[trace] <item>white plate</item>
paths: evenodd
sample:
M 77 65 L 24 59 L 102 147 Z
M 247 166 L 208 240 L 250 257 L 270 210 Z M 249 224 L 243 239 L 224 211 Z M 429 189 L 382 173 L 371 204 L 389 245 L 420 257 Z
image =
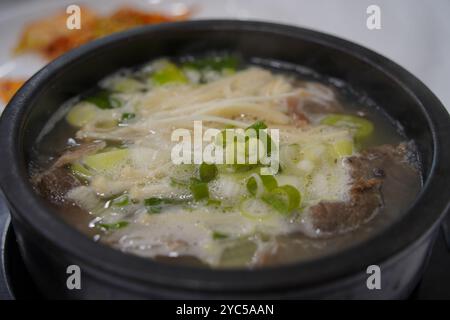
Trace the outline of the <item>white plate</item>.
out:
M 53 12 L 70 4 L 84 4 L 101 13 L 106 13 L 124 4 L 171 12 L 182 9 L 183 5 L 196 5 L 198 9 L 194 18 L 232 18 L 265 20 L 303 26 L 333 34 L 359 43 L 385 55 L 409 70 L 427 84 L 449 108 L 450 104 L 450 91 L 447 87 L 450 81 L 450 20 L 447 16 L 450 11 L 450 0 L 436 0 L 429 2 L 418 0 L 399 0 L 395 1 L 383 0 L 252 0 L 138 0 L 54 1 L 46 0 L 36 1 L 16 0 L 0 3 L 0 38 L 2 42 L 0 49 L 0 77 L 29 77 L 47 63 L 37 56 L 29 55 L 13 58 L 10 53 L 18 38 L 23 25 L 34 19 L 47 16 Z M 371 4 L 377 4 L 381 9 L 381 30 L 368 30 L 366 26 L 366 8 Z

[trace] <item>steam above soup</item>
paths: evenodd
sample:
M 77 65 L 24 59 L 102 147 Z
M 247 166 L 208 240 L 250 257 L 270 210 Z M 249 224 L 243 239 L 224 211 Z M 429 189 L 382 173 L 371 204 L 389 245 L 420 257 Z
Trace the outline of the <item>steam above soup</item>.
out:
M 63 119 L 55 117 L 50 123 L 51 130 L 41 139 L 32 168 L 32 180 L 38 192 L 52 202 L 67 221 L 93 238 L 126 252 L 179 263 L 204 264 L 214 267 L 248 267 L 280 264 L 312 258 L 356 243 L 395 220 L 415 197 L 421 185 L 414 144 L 407 141 L 388 120 L 363 104 L 355 97 L 349 98 L 333 87 L 315 80 L 308 80 L 292 72 L 280 72 L 268 67 L 246 64 L 229 55 L 212 55 L 198 58 L 188 57 L 176 60 L 160 59 L 135 69 L 122 70 L 102 80 L 96 88 L 70 102 Z M 262 161 L 238 163 L 174 163 L 171 154 L 177 142 L 172 139 L 173 130 L 183 128 L 194 134 L 194 123 L 200 121 L 205 129 L 216 128 L 218 133 L 211 140 L 217 150 L 223 149 L 225 159 L 231 149 L 233 161 L 243 149 L 243 159 L 247 161 L 252 152 L 251 142 L 265 150 L 266 156 L 278 155 L 276 174 L 262 174 L 261 170 L 274 164 Z M 228 137 L 226 131 L 237 128 L 243 137 Z M 277 129 L 278 137 L 271 136 L 271 129 Z

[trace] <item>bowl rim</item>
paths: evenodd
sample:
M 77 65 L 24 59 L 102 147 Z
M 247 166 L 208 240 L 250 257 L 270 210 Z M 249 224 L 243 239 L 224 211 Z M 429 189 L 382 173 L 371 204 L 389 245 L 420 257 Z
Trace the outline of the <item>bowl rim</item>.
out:
M 0 185 L 12 212 L 13 220 L 27 226 L 27 232 L 75 257 L 89 268 L 105 271 L 97 274 L 106 279 L 112 276 L 133 281 L 137 287 L 144 288 L 149 284 L 189 290 L 250 292 L 286 288 L 308 288 L 351 275 L 364 273 L 367 266 L 380 263 L 400 257 L 406 249 L 428 238 L 450 207 L 450 179 L 445 177 L 450 168 L 450 152 L 443 147 L 445 133 L 449 132 L 450 117 L 440 101 L 423 83 L 405 69 L 383 56 L 361 46 L 334 36 L 303 28 L 259 21 L 225 20 L 193 20 L 193 21 L 169 23 L 142 27 L 119 33 L 91 42 L 67 53 L 47 65 L 26 82 L 5 109 L 0 121 L 0 149 L 3 155 L 0 164 Z M 383 72 L 412 96 L 420 107 L 430 128 L 433 141 L 433 160 L 429 175 L 420 194 L 403 218 L 369 239 L 342 251 L 309 261 L 273 267 L 249 270 L 243 269 L 230 269 L 222 270 L 165 264 L 122 252 L 102 244 L 96 243 L 55 216 L 42 199 L 32 190 L 24 157 L 23 146 L 24 127 L 33 102 L 52 77 L 63 72 L 66 67 L 101 49 L 133 38 L 161 32 L 178 32 L 182 30 L 197 31 L 203 30 L 236 32 L 243 31 L 260 32 L 287 36 L 334 48 L 365 62 Z

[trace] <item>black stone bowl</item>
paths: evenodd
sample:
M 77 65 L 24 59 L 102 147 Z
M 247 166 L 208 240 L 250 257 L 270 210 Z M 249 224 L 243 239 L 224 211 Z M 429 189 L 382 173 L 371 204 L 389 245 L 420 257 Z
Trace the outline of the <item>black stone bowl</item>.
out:
M 450 132 L 450 121 L 447 111 L 429 89 L 410 73 L 388 59 L 358 45 L 322 33 L 295 27 L 259 22 L 229 21 L 192 21 L 145 27 L 118 34 L 90 43 L 63 56 L 46 66 L 26 83 L 9 104 L 0 121 L 0 184 L 7 200 L 20 249 L 27 267 L 41 292 L 49 298 L 400 298 L 407 296 L 420 278 L 439 226 L 449 208 L 450 188 L 450 150 L 443 145 Z M 305 66 L 325 75 L 344 80 L 373 99 L 387 115 L 403 126 L 406 135 L 417 143 L 421 159 L 424 185 L 423 189 L 402 219 L 366 241 L 341 252 L 308 262 L 256 270 L 215 270 L 165 264 L 126 254 L 94 242 L 64 223 L 47 203 L 34 192 L 29 181 L 28 166 L 31 150 L 45 123 L 63 102 L 93 86 L 104 76 L 122 67 L 137 65 L 157 57 L 204 53 L 213 50 L 237 51 L 245 58 L 257 57 L 278 60 Z M 68 265 L 78 265 L 81 269 L 81 290 L 69 290 L 65 284 L 68 276 L 66 272 Z M 381 267 L 381 290 L 368 290 L 366 283 L 368 266 L 376 264 Z

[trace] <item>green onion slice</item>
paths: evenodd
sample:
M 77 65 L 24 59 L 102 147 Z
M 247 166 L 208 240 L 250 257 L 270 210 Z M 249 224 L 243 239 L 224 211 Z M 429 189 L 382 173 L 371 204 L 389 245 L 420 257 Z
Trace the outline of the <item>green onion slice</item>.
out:
M 123 194 L 111 200 L 110 205 L 111 203 L 111 206 L 119 207 L 123 207 L 128 205 L 130 204 L 130 200 L 128 196 L 129 195 Z
M 134 113 L 123 113 L 121 117 L 121 122 L 127 122 L 127 121 L 135 118 L 136 116 L 136 114 Z
M 228 235 L 224 233 L 217 231 L 213 231 L 212 236 L 212 237 L 214 240 L 218 240 L 227 239 L 228 237 Z
M 95 226 L 97 226 L 105 230 L 106 231 L 115 230 L 123 228 L 129 225 L 130 224 L 126 221 L 117 221 L 119 222 L 112 223 L 106 224 L 108 223 L 99 223 Z
M 218 173 L 218 169 L 216 165 L 215 164 L 211 164 L 203 163 L 199 166 L 199 172 L 200 180 L 203 182 L 208 182 L 216 178 L 216 177 Z
M 95 104 L 98 108 L 103 109 L 111 109 L 118 108 L 122 106 L 122 104 L 120 100 L 112 96 L 111 92 L 110 92 L 106 90 L 100 90 L 95 94 L 86 98 L 85 101 Z
M 200 181 L 196 179 L 191 179 L 191 183 L 189 187 L 194 199 L 196 201 L 209 198 L 209 191 L 207 183 L 205 182 Z
M 280 213 L 286 215 L 292 213 L 292 211 L 296 209 L 300 206 L 301 198 L 300 192 L 294 187 L 290 185 L 285 185 L 276 188 L 272 190 L 269 194 L 263 195 L 261 198 L 264 202 L 273 208 Z
M 151 77 L 152 81 L 157 85 L 163 85 L 171 83 L 187 83 L 188 80 L 183 71 L 174 64 L 169 62 L 167 62 L 162 68 L 154 72 Z
M 261 195 L 264 190 L 263 190 L 262 186 L 263 186 L 265 190 L 269 192 L 276 188 L 278 186 L 277 181 L 274 177 L 273 175 L 268 175 L 252 174 L 248 180 L 247 179 L 247 184 L 246 184 L 248 192 L 254 196 L 256 196 Z
M 178 205 L 186 202 L 190 200 L 190 198 L 181 199 L 179 198 L 168 198 L 152 197 L 144 200 L 144 205 L 147 209 L 147 213 L 153 214 L 160 213 L 165 206 L 170 205 Z
M 321 120 L 321 123 L 324 124 L 333 126 L 349 128 L 355 130 L 355 139 L 362 139 L 367 137 L 373 132 L 374 128 L 373 123 L 368 120 L 364 118 L 352 115 L 332 114 L 325 117 Z

